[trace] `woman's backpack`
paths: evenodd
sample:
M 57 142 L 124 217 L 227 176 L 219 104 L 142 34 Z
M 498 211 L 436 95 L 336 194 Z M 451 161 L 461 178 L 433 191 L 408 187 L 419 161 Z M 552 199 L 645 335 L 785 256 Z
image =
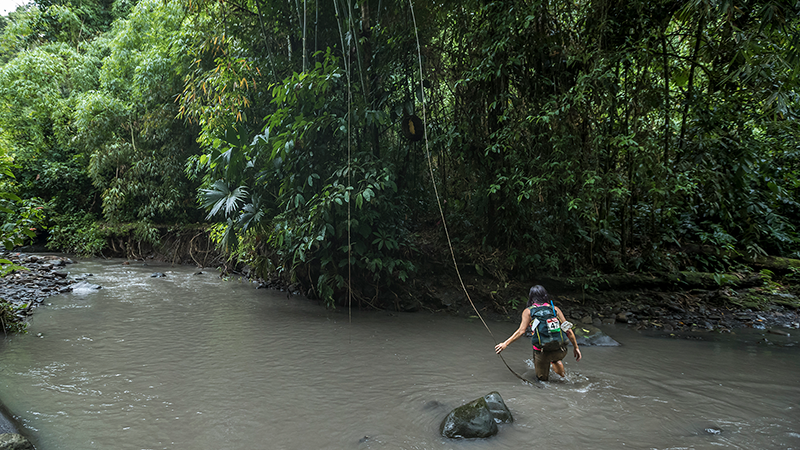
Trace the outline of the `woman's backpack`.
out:
M 546 305 L 535 305 L 530 307 L 531 317 L 531 337 L 532 343 L 535 347 L 544 351 L 557 351 L 563 348 L 565 344 L 565 336 L 561 329 L 559 320 L 556 314 L 554 306 L 552 304 Z

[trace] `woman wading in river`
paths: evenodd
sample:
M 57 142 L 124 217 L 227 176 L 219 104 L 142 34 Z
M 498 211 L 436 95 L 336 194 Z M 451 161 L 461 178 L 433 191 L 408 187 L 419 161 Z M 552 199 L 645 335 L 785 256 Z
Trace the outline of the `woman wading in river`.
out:
M 574 334 L 560 309 L 554 306 L 544 287 L 539 284 L 530 289 L 527 307 L 522 313 L 520 326 L 507 340 L 495 346 L 495 351 L 499 354 L 510 344 L 530 330 L 532 334 L 532 340 L 535 370 L 537 378 L 542 381 L 548 381 L 550 364 L 559 376 L 564 377 L 565 371 L 562 361 L 567 353 L 566 341 L 565 336 L 572 344 L 576 361 L 580 361 L 581 354 Z

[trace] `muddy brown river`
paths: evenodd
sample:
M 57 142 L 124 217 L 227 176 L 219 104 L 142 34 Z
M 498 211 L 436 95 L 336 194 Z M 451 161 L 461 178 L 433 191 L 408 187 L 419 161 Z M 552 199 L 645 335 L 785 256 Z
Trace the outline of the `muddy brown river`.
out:
M 583 347 L 583 361 L 566 360 L 567 378 L 535 388 L 516 379 L 493 352 L 494 342 L 479 320 L 441 315 L 327 310 L 316 302 L 261 288 L 240 279 L 222 280 L 216 272 L 185 267 L 122 265 L 120 260 L 86 260 L 69 267 L 72 276 L 91 273 L 87 280 L 104 288 L 54 296 L 35 312 L 27 334 L 7 337 L 0 344 L 0 398 L 39 450 L 138 449 L 466 449 L 800 449 L 800 347 L 797 336 L 770 335 L 759 329 L 702 335 L 702 340 L 648 336 L 616 325 L 602 329 L 624 345 L 617 347 Z M 450 440 L 439 435 L 440 421 L 453 408 L 495 390 L 501 393 L 516 422 L 501 426 L 497 436 L 483 440 Z M 502 354 L 519 373 L 529 369 L 531 348 L 521 339 Z M 495 336 L 504 339 L 516 329 L 517 323 L 488 322 Z M 167 276 L 150 277 L 156 271 Z

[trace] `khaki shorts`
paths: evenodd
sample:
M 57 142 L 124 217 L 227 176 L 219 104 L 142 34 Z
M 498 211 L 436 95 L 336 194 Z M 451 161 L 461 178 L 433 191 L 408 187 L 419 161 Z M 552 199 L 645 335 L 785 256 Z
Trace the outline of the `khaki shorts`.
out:
M 535 371 L 537 378 L 542 381 L 549 381 L 550 363 L 562 360 L 567 356 L 567 348 L 563 347 L 557 351 L 541 351 L 533 350 L 533 355 Z

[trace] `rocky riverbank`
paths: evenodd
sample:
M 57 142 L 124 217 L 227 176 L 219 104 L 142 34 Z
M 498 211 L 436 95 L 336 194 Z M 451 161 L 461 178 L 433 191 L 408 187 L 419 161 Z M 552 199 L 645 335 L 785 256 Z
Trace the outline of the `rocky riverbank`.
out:
M 396 302 L 398 309 L 410 311 L 420 309 L 474 317 L 476 308 L 485 319 L 518 323 L 530 287 L 534 284 L 541 284 L 547 288 L 555 303 L 562 309 L 569 320 L 576 324 L 586 324 L 599 327 L 612 325 L 625 327 L 636 330 L 699 339 L 708 333 L 725 333 L 740 329 L 752 329 L 779 335 L 800 334 L 800 291 L 787 283 L 780 285 L 773 280 L 761 281 L 757 274 L 751 277 L 759 280 L 746 286 L 709 285 L 686 289 L 678 282 L 656 288 L 617 284 L 611 288 L 579 289 L 560 279 L 545 277 L 527 282 L 509 280 L 501 283 L 491 278 L 472 273 L 462 275 L 472 303 L 465 299 L 464 290 L 455 275 L 432 270 L 418 276 L 412 283 L 412 287 Z
M 12 323 L 4 323 L 4 330 L 17 330 L 21 328 L 18 324 L 27 316 L 33 313 L 33 309 L 50 296 L 71 291 L 74 280 L 68 280 L 67 266 L 74 263 L 69 257 L 50 255 L 41 256 L 7 252 L 0 255 L 0 259 L 5 259 L 10 261 L 19 268 L 12 271 L 0 279 L 0 300 L 3 304 L 4 322 L 10 318 Z
M 622 325 L 638 330 L 656 331 L 673 334 L 682 334 L 696 338 L 702 338 L 703 333 L 714 332 L 729 332 L 743 328 L 750 328 L 774 334 L 788 335 L 800 327 L 800 315 L 795 308 L 771 304 L 765 304 L 763 309 L 741 307 L 729 302 L 711 301 L 708 297 L 715 297 L 717 293 L 661 292 L 646 291 L 624 292 L 615 291 L 595 294 L 592 304 L 578 302 L 574 297 L 566 296 L 564 308 L 576 323 L 600 325 Z

